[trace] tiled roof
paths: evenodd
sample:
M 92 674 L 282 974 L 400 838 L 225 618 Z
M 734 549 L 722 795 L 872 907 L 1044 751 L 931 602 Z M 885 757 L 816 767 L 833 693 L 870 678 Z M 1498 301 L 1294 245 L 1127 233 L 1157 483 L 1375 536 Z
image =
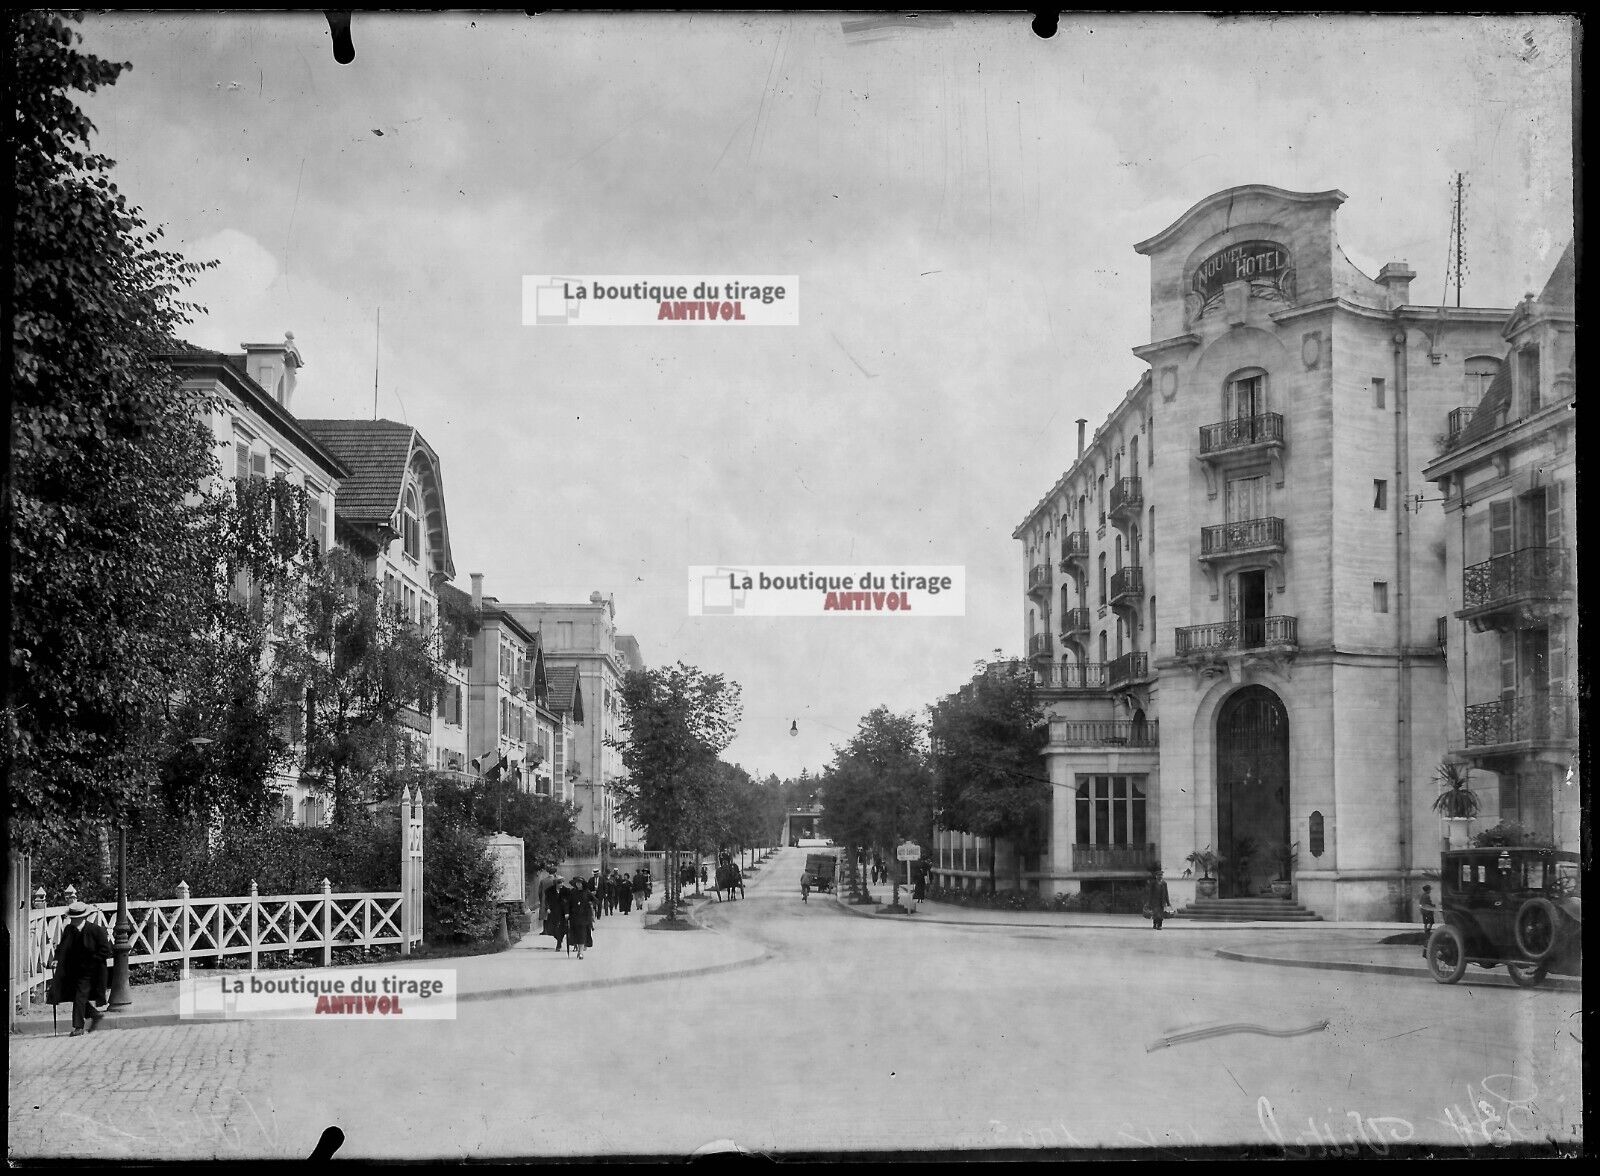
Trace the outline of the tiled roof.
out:
M 1476 409 L 1472 418 L 1458 435 L 1453 448 L 1465 447 L 1490 434 L 1497 427 L 1503 413 L 1509 409 L 1511 404 L 1511 365 L 1507 363 L 1502 365 Z
M 351 477 L 342 482 L 337 501 L 338 513 L 353 521 L 384 524 L 391 520 L 398 506 L 415 434 L 412 426 L 383 419 L 373 421 L 316 419 L 301 421 L 302 426 L 341 460 L 352 472 Z
M 578 671 L 576 667 L 566 666 L 546 666 L 550 710 L 559 713 L 570 713 L 575 722 L 584 722 Z

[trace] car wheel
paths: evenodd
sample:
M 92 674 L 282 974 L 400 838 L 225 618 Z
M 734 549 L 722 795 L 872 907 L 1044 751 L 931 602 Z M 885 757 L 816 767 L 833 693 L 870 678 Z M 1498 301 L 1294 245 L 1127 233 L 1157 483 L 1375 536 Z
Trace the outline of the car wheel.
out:
M 1455 927 L 1445 924 L 1435 928 L 1427 943 L 1426 956 L 1429 969 L 1435 980 L 1442 984 L 1453 984 L 1460 980 L 1466 969 L 1467 961 L 1463 937 Z
M 1515 938 L 1518 949 L 1533 961 L 1539 964 L 1547 959 L 1556 951 L 1560 916 L 1553 904 L 1547 899 L 1541 897 L 1527 900 L 1518 911 L 1515 922 Z
M 1545 965 L 1539 964 L 1531 965 L 1527 964 L 1507 963 L 1507 969 L 1509 974 L 1514 982 L 1521 987 L 1536 987 L 1543 981 L 1548 973 L 1548 969 Z

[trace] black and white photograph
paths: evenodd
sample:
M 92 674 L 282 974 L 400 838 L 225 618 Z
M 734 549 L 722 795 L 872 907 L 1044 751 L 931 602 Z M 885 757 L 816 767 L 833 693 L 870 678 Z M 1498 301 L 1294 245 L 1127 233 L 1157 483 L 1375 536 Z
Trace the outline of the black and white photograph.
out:
M 273 12 L 15 10 L 5 18 L 7 467 L 8 1161 L 15 1166 L 320 1159 L 379 1163 L 1564 1158 L 1585 1154 L 1581 889 L 1590 847 L 1581 719 L 1576 384 L 1582 22 L 1575 13 Z

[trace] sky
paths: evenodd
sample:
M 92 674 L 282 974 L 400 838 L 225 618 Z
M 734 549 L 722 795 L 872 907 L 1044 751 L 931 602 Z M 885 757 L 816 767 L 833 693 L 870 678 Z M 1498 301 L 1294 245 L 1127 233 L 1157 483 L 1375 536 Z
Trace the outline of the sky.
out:
M 293 408 L 302 417 L 370 418 L 377 414 L 416 426 L 440 455 L 457 586 L 477 571 L 501 601 L 614 599 L 619 630 L 636 635 L 647 664 L 692 663 L 742 685 L 744 720 L 725 757 L 761 774 L 820 770 L 874 706 L 918 713 L 969 678 L 978 659 L 1021 653 L 1025 612 L 1021 545 L 1010 534 L 1073 460 L 1078 417 L 1094 429 L 1145 370 L 1130 349 L 1150 341 L 1148 262 L 1132 250 L 1212 192 L 1246 183 L 1348 194 L 1337 220 L 1343 250 L 1369 276 L 1390 260 L 1412 265 L 1414 303 L 1445 299 L 1454 175 L 1466 174 L 1464 305 L 1507 307 L 1541 286 L 1573 231 L 1572 24 L 1555 17 L 1064 16 L 1054 37 L 1039 39 L 1026 16 L 890 18 L 832 15 L 354 16 L 354 62 L 338 65 L 325 18 L 308 15 L 90 15 L 82 27 L 86 50 L 133 67 L 83 104 L 127 197 L 190 259 L 220 261 L 192 291 L 207 311 L 186 332 L 194 344 L 228 351 L 293 334 L 305 359 Z M 798 326 L 523 327 L 524 274 L 797 275 Z M 689 617 L 688 567 L 726 565 L 963 565 L 968 581 L 964 616 Z

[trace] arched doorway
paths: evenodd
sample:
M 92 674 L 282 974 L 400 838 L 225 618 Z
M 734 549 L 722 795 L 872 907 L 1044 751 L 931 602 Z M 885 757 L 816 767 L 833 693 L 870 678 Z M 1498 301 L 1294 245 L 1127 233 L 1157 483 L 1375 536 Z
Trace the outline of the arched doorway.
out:
M 1277 875 L 1277 854 L 1289 841 L 1289 727 L 1286 709 L 1277 695 L 1265 687 L 1253 684 L 1238 691 L 1223 702 L 1217 717 L 1217 787 L 1219 851 L 1227 860 L 1221 871 L 1219 897 L 1241 897 L 1270 893 L 1270 881 Z

